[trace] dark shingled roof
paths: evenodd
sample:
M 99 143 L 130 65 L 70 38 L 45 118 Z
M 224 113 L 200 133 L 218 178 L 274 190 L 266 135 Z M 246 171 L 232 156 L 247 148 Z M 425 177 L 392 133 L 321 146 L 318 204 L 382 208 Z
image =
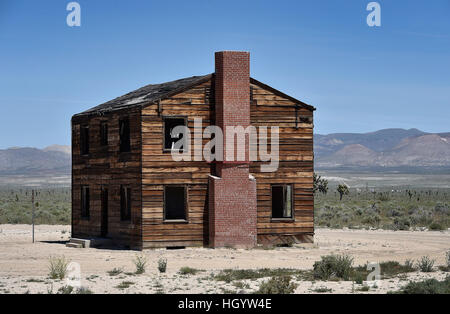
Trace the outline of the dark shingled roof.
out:
M 74 117 L 81 116 L 98 115 L 126 108 L 142 107 L 174 95 L 184 91 L 209 80 L 215 74 L 209 74 L 202 76 L 195 76 L 159 84 L 153 84 L 145 86 L 129 93 L 97 106 L 75 115 Z M 258 85 L 273 92 L 281 97 L 285 97 L 306 108 L 311 110 L 315 110 L 315 108 L 277 90 L 250 77 L 251 83 Z
M 74 116 L 93 115 L 101 115 L 101 114 L 126 108 L 130 108 L 134 107 L 143 106 L 171 96 L 172 95 L 176 94 L 208 80 L 212 77 L 212 74 L 201 76 L 195 76 L 159 84 L 153 84 L 145 86 L 129 93 L 97 106 L 76 115 Z

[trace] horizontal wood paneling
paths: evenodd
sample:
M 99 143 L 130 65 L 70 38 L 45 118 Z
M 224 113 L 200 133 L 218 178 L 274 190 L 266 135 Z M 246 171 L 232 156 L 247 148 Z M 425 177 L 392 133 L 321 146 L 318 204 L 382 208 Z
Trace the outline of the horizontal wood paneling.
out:
M 142 218 L 141 209 L 141 127 L 140 110 L 128 110 L 103 116 L 77 117 L 72 120 L 72 178 L 73 182 L 72 227 L 73 237 L 99 237 L 101 232 L 101 186 L 108 188 L 108 236 L 119 243 L 134 248 L 142 248 L 141 233 L 141 222 Z M 121 221 L 120 212 L 120 185 L 124 185 L 131 188 L 132 204 L 131 221 Z M 130 124 L 131 152 L 120 153 L 119 141 L 119 119 L 129 116 Z M 81 185 L 88 185 L 90 189 L 90 220 L 81 219 L 80 198 Z M 89 140 L 90 152 L 88 156 L 80 156 L 80 140 L 79 133 L 80 125 L 89 125 Z M 100 146 L 100 124 L 104 120 L 108 125 L 108 146 Z

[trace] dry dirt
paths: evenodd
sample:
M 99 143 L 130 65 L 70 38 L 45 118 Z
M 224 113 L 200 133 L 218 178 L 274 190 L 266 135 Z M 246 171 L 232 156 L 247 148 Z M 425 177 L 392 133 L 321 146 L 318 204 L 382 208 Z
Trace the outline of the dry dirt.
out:
M 450 250 L 450 231 L 436 232 L 344 230 L 316 229 L 315 244 L 288 248 L 242 250 L 226 249 L 189 248 L 180 250 L 147 250 L 143 252 L 148 260 L 147 273 L 140 275 L 133 275 L 135 268 L 133 260 L 138 252 L 125 250 L 81 249 L 66 248 L 64 244 L 70 237 L 70 226 L 36 226 L 36 244 L 31 244 L 31 225 L 0 225 L 0 293 L 44 293 L 55 292 L 66 284 L 65 280 L 60 281 L 48 279 L 48 256 L 63 256 L 81 266 L 81 285 L 97 293 L 217 293 L 245 291 L 250 292 L 256 290 L 263 279 L 243 281 L 244 288 L 211 279 L 211 275 L 221 270 L 231 268 L 239 269 L 280 268 L 311 269 L 314 263 L 323 255 L 345 253 L 354 257 L 354 265 L 362 265 L 368 262 L 396 261 L 403 262 L 408 259 L 417 259 L 425 255 L 436 260 L 435 267 L 445 263 L 445 252 Z M 363 293 L 383 293 L 398 289 L 410 280 L 416 281 L 426 278 L 442 279 L 446 277 L 446 273 L 437 270 L 431 273 L 416 272 L 394 278 L 378 281 L 378 287 Z M 361 286 L 348 282 L 297 281 L 298 287 L 295 293 L 311 293 L 316 289 L 322 287 L 331 288 L 333 293 L 351 293 Z M 178 270 L 185 266 L 203 270 L 195 275 L 179 275 Z M 157 269 L 157 263 L 160 258 L 167 259 L 167 272 L 161 275 Z M 124 273 L 111 277 L 107 272 L 115 268 L 122 268 Z M 129 283 L 129 287 L 120 289 L 116 286 L 125 281 Z

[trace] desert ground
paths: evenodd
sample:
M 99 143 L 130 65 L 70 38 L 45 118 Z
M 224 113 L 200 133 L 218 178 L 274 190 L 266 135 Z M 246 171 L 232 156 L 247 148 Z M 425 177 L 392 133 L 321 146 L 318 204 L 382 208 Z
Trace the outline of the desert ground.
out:
M 70 226 L 56 225 L 51 226 L 43 225 L 36 226 L 36 243 L 31 243 L 31 225 L 0 225 L 0 293 L 54 293 L 67 284 L 65 280 L 53 280 L 48 278 L 49 256 L 65 256 L 68 260 L 78 263 L 81 268 L 81 285 L 95 293 L 248 293 L 256 291 L 261 283 L 269 278 L 246 279 L 239 282 L 226 282 L 214 279 L 214 275 L 225 269 L 236 269 L 287 268 L 307 270 L 312 268 L 315 261 L 328 254 L 350 254 L 354 259 L 354 265 L 363 265 L 368 262 L 398 261 L 402 263 L 409 259 L 416 260 L 423 256 L 428 256 L 436 261 L 435 267 L 445 264 L 445 254 L 450 248 L 450 231 L 397 231 L 375 230 L 347 230 L 317 229 L 314 244 L 268 249 L 258 248 L 253 250 L 192 248 L 176 250 L 156 249 L 143 252 L 148 261 L 147 269 L 144 274 L 136 275 L 133 260 L 139 252 L 126 250 L 90 249 L 67 248 L 64 243 L 70 239 Z M 430 278 L 444 279 L 448 273 L 437 270 L 431 273 L 413 272 L 387 279 L 380 280 L 376 287 L 364 292 L 358 291 L 359 285 L 349 281 L 307 281 L 295 279 L 297 286 L 295 293 L 314 293 L 325 288 L 331 293 L 384 293 L 397 290 L 410 281 L 417 281 Z M 159 273 L 157 265 L 160 258 L 167 259 L 167 272 Z M 180 274 L 181 267 L 189 267 L 200 270 L 195 274 Z M 121 269 L 121 273 L 113 275 L 107 273 L 115 268 Z

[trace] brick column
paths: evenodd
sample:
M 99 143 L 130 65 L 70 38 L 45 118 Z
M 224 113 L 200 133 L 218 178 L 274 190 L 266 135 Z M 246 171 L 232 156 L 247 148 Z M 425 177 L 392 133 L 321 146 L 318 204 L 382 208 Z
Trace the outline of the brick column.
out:
M 240 126 L 247 128 L 250 124 L 250 74 L 249 53 L 245 52 L 224 51 L 215 53 L 216 68 L 215 73 L 215 96 L 216 124 L 222 128 L 224 135 L 224 161 L 216 164 L 217 176 L 210 176 L 209 181 L 209 243 L 211 247 L 255 247 L 257 240 L 257 224 L 256 183 L 255 179 L 249 177 L 249 162 L 247 153 L 245 161 L 231 162 L 226 161 L 226 126 Z M 247 138 L 246 145 L 246 153 L 248 151 L 249 142 Z M 236 150 L 236 140 L 234 150 Z

